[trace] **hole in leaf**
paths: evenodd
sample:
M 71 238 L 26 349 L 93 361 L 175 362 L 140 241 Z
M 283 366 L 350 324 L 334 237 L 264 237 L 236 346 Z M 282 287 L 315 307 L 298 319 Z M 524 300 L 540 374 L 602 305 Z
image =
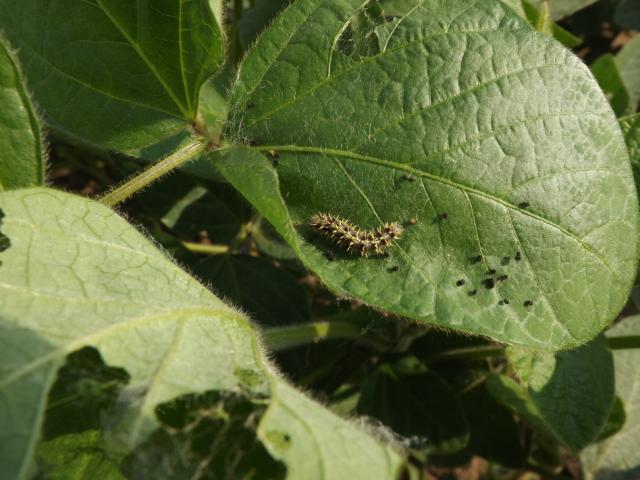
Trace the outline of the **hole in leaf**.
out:
M 162 426 L 124 460 L 124 471 L 129 478 L 190 478 L 209 479 L 228 478 L 283 479 L 286 475 L 286 467 L 271 456 L 256 436 L 256 429 L 267 407 L 242 394 L 226 391 L 212 391 L 202 394 L 190 394 L 156 407 L 156 414 Z

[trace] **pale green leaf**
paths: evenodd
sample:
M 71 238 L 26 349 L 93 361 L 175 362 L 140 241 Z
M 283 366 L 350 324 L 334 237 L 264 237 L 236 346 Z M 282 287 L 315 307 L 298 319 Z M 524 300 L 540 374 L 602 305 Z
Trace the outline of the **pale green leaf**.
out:
M 638 109 L 640 98 L 640 35 L 637 35 L 624 47 L 616 57 L 616 62 L 620 76 L 629 94 L 629 112 L 634 114 Z
M 592 342 L 578 349 L 555 354 L 539 353 L 514 348 L 509 350 L 508 356 L 513 365 L 521 383 L 524 393 L 536 407 L 540 417 L 537 423 L 545 426 L 545 430 L 576 452 L 588 445 L 598 436 L 608 417 L 614 400 L 613 359 L 604 339 L 602 335 Z
M 631 112 L 630 95 L 626 85 L 621 75 L 616 58 L 610 54 L 604 54 L 596 59 L 591 65 L 591 69 L 595 77 L 607 98 L 617 116 L 622 116 Z
M 625 117 L 620 120 L 620 124 L 624 134 L 631 162 L 636 181 L 636 185 L 640 185 L 640 114 L 637 114 Z
M 30 87 L 43 110 L 47 121 L 56 129 L 90 142 L 122 149 L 139 148 L 186 129 L 188 123 L 196 119 L 198 93 L 200 86 L 215 70 L 223 54 L 222 35 L 210 9 L 208 0 L 165 0 L 150 2 L 103 0 L 36 0 L 25 2 L 18 0 L 5 0 L 0 5 L 0 26 L 19 53 Z
M 0 186 L 0 190 L 5 190 L 40 185 L 44 182 L 44 175 L 45 155 L 43 151 L 41 128 L 27 89 L 23 76 L 16 59 L 5 40 L 0 35 Z
M 337 478 L 338 472 L 350 476 L 366 474 L 368 478 L 392 479 L 401 465 L 401 457 L 358 428 L 338 418 L 287 385 L 269 365 L 248 319 L 229 307 L 164 256 L 153 244 L 116 214 L 97 202 L 48 189 L 39 188 L 0 193 L 0 208 L 4 213 L 2 232 L 12 242 L 0 255 L 0 401 L 0 463 L 7 478 L 24 478 L 29 472 L 46 407 L 47 393 L 66 354 L 89 345 L 98 349 L 106 364 L 126 369 L 131 379 L 121 393 L 118 417 L 106 419 L 107 433 L 117 444 L 131 448 L 147 438 L 158 426 L 155 410 L 158 405 L 182 395 L 212 391 L 229 391 L 268 398 L 269 406 L 258 428 L 265 446 L 288 465 L 289 478 Z M 298 469 L 313 465 L 313 469 L 298 474 Z M 289 438 L 285 446 L 274 438 Z
M 614 115 L 585 65 L 559 44 L 537 33 L 507 7 L 495 1 L 425 0 L 400 19 L 374 28 L 385 41 L 376 55 L 352 58 L 342 53 L 341 32 L 354 33 L 350 20 L 359 14 L 359 0 L 299 0 L 286 9 L 263 35 L 242 64 L 232 92 L 232 108 L 227 133 L 235 142 L 256 144 L 253 148 L 230 148 L 218 167 L 293 247 L 303 262 L 337 293 L 413 319 L 484 335 L 505 342 L 551 350 L 579 345 L 593 338 L 622 309 L 635 274 L 638 206 L 626 149 Z M 403 237 L 382 256 L 360 258 L 315 237 L 307 224 L 320 211 L 342 216 L 361 228 L 373 228 L 386 221 L 405 225 Z M 486 271 L 495 269 L 504 282 L 488 282 Z
M 567 17 L 580 10 L 596 2 L 598 0 L 528 0 L 533 4 L 541 7 L 546 1 L 549 5 L 551 16 L 555 21 Z
M 626 420 L 621 430 L 616 434 L 586 449 L 581 456 L 586 480 L 636 480 L 640 475 L 640 417 L 640 350 L 636 349 L 621 350 L 614 350 L 616 393 L 624 404 L 626 412 Z M 607 332 L 608 337 L 640 335 L 640 316 L 633 316 L 622 321 Z

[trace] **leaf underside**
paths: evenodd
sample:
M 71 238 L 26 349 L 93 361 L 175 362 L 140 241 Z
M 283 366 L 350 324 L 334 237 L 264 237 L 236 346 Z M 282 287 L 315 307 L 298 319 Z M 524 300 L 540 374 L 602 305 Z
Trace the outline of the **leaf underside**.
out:
M 337 478 L 339 473 L 366 466 L 371 478 L 392 478 L 401 466 L 401 456 L 357 428 L 335 416 L 288 385 L 270 367 L 247 318 L 225 304 L 169 260 L 127 222 L 97 202 L 48 189 L 40 188 L 0 193 L 0 207 L 3 213 L 2 234 L 8 238 L 0 255 L 0 385 L 0 463 L 7 478 L 23 478 L 30 468 L 46 408 L 47 394 L 67 354 L 88 346 L 98 349 L 106 364 L 124 369 L 131 378 L 120 394 L 118 416 L 106 418 L 105 430 L 128 450 L 146 439 L 158 426 L 154 408 L 182 395 L 222 390 L 270 400 L 257 432 L 268 451 L 287 465 L 290 478 Z M 284 436 L 291 440 L 285 445 L 272 439 Z M 340 451 L 349 451 L 349 457 L 340 457 Z

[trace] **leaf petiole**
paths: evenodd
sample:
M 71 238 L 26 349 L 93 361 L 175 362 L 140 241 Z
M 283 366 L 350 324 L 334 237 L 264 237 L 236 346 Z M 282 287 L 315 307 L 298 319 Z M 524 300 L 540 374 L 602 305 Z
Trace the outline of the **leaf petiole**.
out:
M 107 206 L 112 207 L 127 199 L 153 182 L 174 170 L 183 164 L 195 158 L 209 146 L 208 141 L 202 138 L 195 138 L 189 143 L 174 153 L 131 178 L 99 199 L 101 203 Z

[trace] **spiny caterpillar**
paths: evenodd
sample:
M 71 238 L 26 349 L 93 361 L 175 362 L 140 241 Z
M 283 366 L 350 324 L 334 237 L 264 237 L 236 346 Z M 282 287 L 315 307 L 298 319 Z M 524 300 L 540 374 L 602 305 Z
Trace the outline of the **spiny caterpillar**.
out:
M 389 246 L 401 236 L 403 229 L 398 223 L 387 223 L 378 227 L 374 230 L 362 230 L 352 224 L 347 220 L 335 215 L 324 213 L 320 213 L 313 216 L 309 222 L 309 226 L 319 231 L 340 246 L 346 248 L 348 252 L 357 251 L 364 257 L 368 257 L 371 252 L 375 251 L 376 254 L 381 255 L 384 249 Z

